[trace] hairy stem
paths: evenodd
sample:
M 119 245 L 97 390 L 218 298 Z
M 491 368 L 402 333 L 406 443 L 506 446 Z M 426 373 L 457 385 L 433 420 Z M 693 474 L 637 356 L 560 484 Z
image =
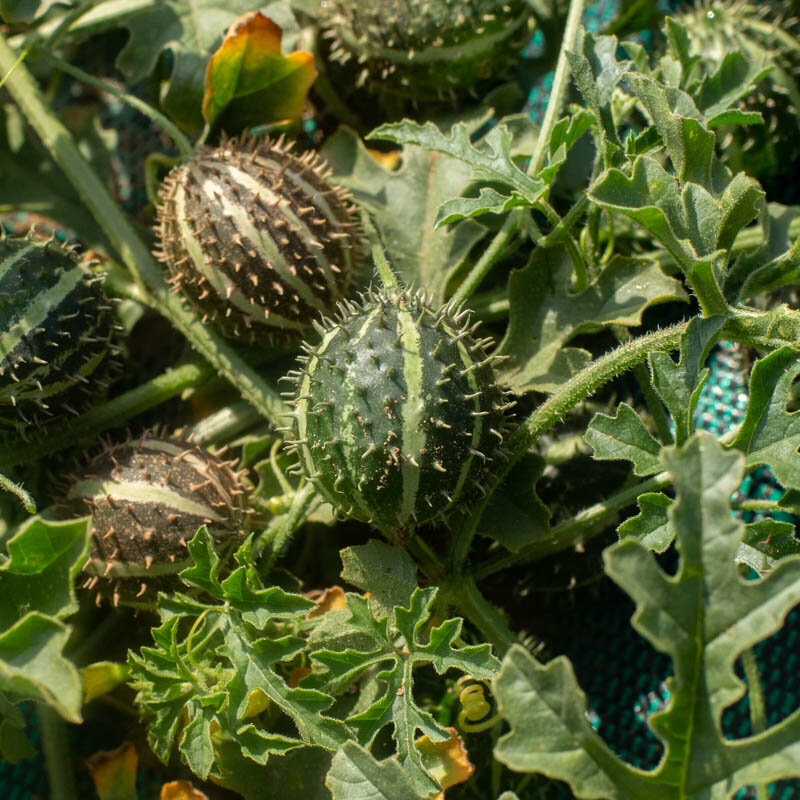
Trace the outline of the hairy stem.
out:
M 671 350 L 677 348 L 688 323 L 682 323 L 646 335 L 624 344 L 600 357 L 564 384 L 515 430 L 507 444 L 510 454 L 503 467 L 495 472 L 486 495 L 475 508 L 469 519 L 456 536 L 451 555 L 451 572 L 458 575 L 465 569 L 471 544 L 483 513 L 493 493 L 513 467 L 539 437 L 559 422 L 565 414 L 596 391 L 601 386 L 644 360 L 650 352 Z
M 78 149 L 68 130 L 50 110 L 25 65 L 17 62 L 16 55 L 0 33 L 0 74 L 8 72 L 6 87 L 54 160 L 64 172 L 118 253 L 144 294 L 151 294 L 156 308 L 186 337 L 197 351 L 273 424 L 278 424 L 285 407 L 277 392 L 222 338 L 199 320 L 167 286 L 161 270 L 136 232 Z
M 52 708 L 43 703 L 37 703 L 37 710 L 46 770 L 51 794 L 51 800 L 78 800 L 75 777 L 68 742 L 66 723 Z
M 12 481 L 4 475 L 0 474 L 0 489 L 3 489 L 15 495 L 29 514 L 36 514 L 36 505 L 31 495 L 20 485 Z

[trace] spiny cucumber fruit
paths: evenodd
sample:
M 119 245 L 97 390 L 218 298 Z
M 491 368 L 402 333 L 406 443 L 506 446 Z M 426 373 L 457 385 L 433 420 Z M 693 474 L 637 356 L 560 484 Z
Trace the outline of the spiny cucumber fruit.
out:
M 158 215 L 159 257 L 168 267 L 173 285 L 188 298 L 205 320 L 211 320 L 224 335 L 245 342 L 281 342 L 308 334 L 312 317 L 331 311 L 337 301 L 347 293 L 358 262 L 359 225 L 348 193 L 329 184 L 325 165 L 313 151 L 295 156 L 286 144 L 249 137 L 224 141 L 217 149 L 201 148 L 192 160 L 174 169 L 163 184 Z
M 156 434 L 146 433 L 140 437 L 105 447 L 76 475 L 72 476 L 62 507 L 64 517 L 91 514 L 91 553 L 83 568 L 86 576 L 82 587 L 97 591 L 99 597 L 110 597 L 115 604 L 148 605 L 157 590 L 168 585 L 170 578 L 192 562 L 185 546 L 201 525 L 206 525 L 218 548 L 226 549 L 240 540 L 247 511 L 246 492 L 230 463 L 185 440 L 164 438 Z
M 301 368 L 285 376 L 295 384 L 293 422 L 287 447 L 298 454 L 300 468 L 329 502 L 346 514 L 389 531 L 407 531 L 432 520 L 445 521 L 452 511 L 481 496 L 494 458 L 505 454 L 501 447 L 512 401 L 496 380 L 493 364 L 501 357 L 486 354 L 492 339 L 476 340 L 466 312 L 450 304 L 437 311 L 422 292 L 387 289 L 364 294 L 359 304 L 343 301 L 335 318 L 318 327 L 322 339 L 318 346 L 303 345 L 306 355 L 300 358 Z
M 323 36 L 331 40 L 330 61 L 343 63 L 354 62 L 362 66 L 357 83 L 380 95 L 394 95 L 421 103 L 445 99 L 454 100 L 476 89 L 480 82 L 490 78 L 495 80 L 518 61 L 519 50 L 530 35 L 531 9 L 524 0 L 367 0 L 329 0 L 323 7 L 320 20 Z
M 0 428 L 16 429 L 24 435 L 29 428 L 45 424 L 64 411 L 76 414 L 101 395 L 113 368 L 117 349 L 113 341 L 115 329 L 110 301 L 102 296 L 98 277 L 90 274 L 72 253 L 53 242 L 2 236 L 0 240 Z

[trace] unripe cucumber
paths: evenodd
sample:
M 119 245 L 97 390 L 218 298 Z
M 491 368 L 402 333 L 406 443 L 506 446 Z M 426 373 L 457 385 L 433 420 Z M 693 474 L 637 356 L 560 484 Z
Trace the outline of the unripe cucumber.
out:
M 343 63 L 354 62 L 362 66 L 357 83 L 380 95 L 395 95 L 419 103 L 460 97 L 474 90 L 481 81 L 498 78 L 518 61 L 519 50 L 530 35 L 531 9 L 523 0 L 356 0 L 330 0 L 322 6 L 320 21 L 324 36 L 331 40 L 331 60 Z
M 78 413 L 103 393 L 113 362 L 113 320 L 110 302 L 101 293 L 98 283 L 79 263 L 74 255 L 57 244 L 28 238 L 1 237 L 0 242 L 0 428 L 15 428 L 23 433 L 30 427 L 45 424 L 63 412 Z
M 159 257 L 168 267 L 173 285 L 190 300 L 205 320 L 211 320 L 224 335 L 246 342 L 283 341 L 309 333 L 310 318 L 331 311 L 350 286 L 358 259 L 358 225 L 348 193 L 328 183 L 325 165 L 314 152 L 295 156 L 286 145 L 248 137 L 223 142 L 217 149 L 202 148 L 191 161 L 174 169 L 164 183 L 158 215 Z
M 458 312 L 451 304 L 440 310 L 430 307 L 424 294 L 406 291 L 385 290 L 366 294 L 361 304 L 343 303 L 338 318 L 320 327 L 321 341 L 317 347 L 308 346 L 299 370 L 286 377 L 295 382 L 293 439 L 288 446 L 298 454 L 301 469 L 332 504 L 346 514 L 388 530 L 408 529 L 433 520 L 444 521 L 456 507 L 463 506 L 481 495 L 494 457 L 499 456 L 511 401 L 497 382 L 492 364 L 500 358 L 486 354 L 490 340 L 475 340 L 467 323 L 467 312 Z
M 116 604 L 122 601 L 146 605 L 158 589 L 168 584 L 164 576 L 174 576 L 191 562 L 185 546 L 201 525 L 206 525 L 218 548 L 227 548 L 239 540 L 243 531 L 246 508 L 246 493 L 230 464 L 186 441 L 146 435 L 106 448 L 73 477 L 64 502 L 66 516 L 92 515 L 91 554 L 84 567 L 84 587 L 98 590 L 98 596 L 110 596 Z

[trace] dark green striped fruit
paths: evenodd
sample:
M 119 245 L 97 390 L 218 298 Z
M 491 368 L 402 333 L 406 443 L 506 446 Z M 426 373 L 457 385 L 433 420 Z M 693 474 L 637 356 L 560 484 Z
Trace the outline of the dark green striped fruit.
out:
M 191 161 L 174 169 L 165 181 L 159 213 L 160 258 L 167 264 L 174 286 L 188 298 L 205 319 L 213 321 L 226 336 L 252 343 L 298 337 L 308 332 L 310 318 L 330 311 L 348 289 L 355 269 L 358 228 L 349 195 L 327 183 L 324 163 L 312 152 L 294 156 L 286 145 L 250 138 L 226 141 L 216 149 L 202 148 Z
M 103 296 L 97 283 L 70 252 L 53 243 L 24 238 L 2 237 L 0 241 L 0 428 L 15 428 L 24 433 L 28 427 L 43 424 L 63 411 L 78 413 L 103 393 L 112 364 L 114 326 L 110 304 Z
M 385 529 L 407 529 L 435 519 L 444 520 L 450 512 L 480 496 L 503 439 L 507 410 L 512 404 L 497 383 L 493 366 L 498 357 L 487 355 L 488 339 L 475 340 L 467 321 L 468 311 L 457 312 L 451 305 L 436 311 L 421 293 L 389 290 L 369 293 L 359 305 L 344 303 L 337 318 L 320 327 L 321 341 L 317 347 L 306 346 L 301 369 L 286 377 L 295 382 L 293 440 L 288 446 L 298 453 L 301 468 L 328 500 L 346 514 Z
M 325 36 L 331 40 L 330 60 L 343 63 L 354 62 L 362 66 L 357 81 L 379 95 L 394 95 L 417 102 L 428 102 L 445 98 L 454 99 L 474 90 L 483 81 L 500 77 L 517 61 L 520 48 L 530 35 L 531 8 L 524 0 L 329 0 L 322 7 L 320 22 Z
M 91 554 L 84 567 L 86 588 L 97 589 L 100 595 L 112 597 L 115 604 L 124 601 L 145 604 L 157 589 L 165 585 L 164 576 L 173 576 L 190 563 L 186 545 L 201 525 L 206 525 L 219 548 L 227 548 L 239 539 L 244 527 L 246 495 L 231 464 L 188 442 L 145 434 L 140 438 L 104 448 L 72 481 L 64 503 L 70 516 L 92 515 Z

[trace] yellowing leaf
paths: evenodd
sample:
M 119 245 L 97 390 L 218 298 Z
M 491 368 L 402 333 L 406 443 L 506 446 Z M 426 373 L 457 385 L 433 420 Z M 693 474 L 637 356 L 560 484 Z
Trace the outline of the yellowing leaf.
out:
M 309 619 L 320 616 L 332 610 L 340 610 L 346 608 L 346 596 L 344 590 L 338 586 L 334 586 L 325 590 L 319 597 L 315 598 L 316 607 L 308 612 L 307 617 Z
M 98 794 L 101 800 L 137 800 L 136 783 L 136 774 L 138 763 L 138 758 L 134 745 L 130 742 L 125 742 L 119 747 L 112 751 L 100 751 L 95 753 L 86 761 Z
M 270 19 L 259 12 L 251 12 L 241 16 L 229 29 L 222 44 L 210 60 L 206 72 L 202 112 L 209 125 L 218 123 L 230 132 L 254 125 L 297 120 L 302 116 L 306 95 L 316 76 L 312 53 L 298 51 L 285 56 L 281 54 L 282 29 Z
M 94 663 L 80 669 L 80 672 L 84 690 L 84 704 L 111 691 L 127 679 L 129 672 L 127 665 L 113 662 L 104 661 Z
M 450 738 L 443 741 L 431 741 L 428 736 L 423 736 L 415 741 L 416 747 L 422 755 L 422 763 L 430 774 L 439 784 L 443 790 L 469 779 L 474 771 L 474 767 L 469 760 L 467 751 L 460 736 L 453 727 L 446 730 L 451 734 Z M 444 791 L 437 799 L 444 798 Z
M 190 782 L 183 780 L 179 780 L 163 785 L 160 796 L 160 800 L 208 800 L 208 796 L 194 787 Z

